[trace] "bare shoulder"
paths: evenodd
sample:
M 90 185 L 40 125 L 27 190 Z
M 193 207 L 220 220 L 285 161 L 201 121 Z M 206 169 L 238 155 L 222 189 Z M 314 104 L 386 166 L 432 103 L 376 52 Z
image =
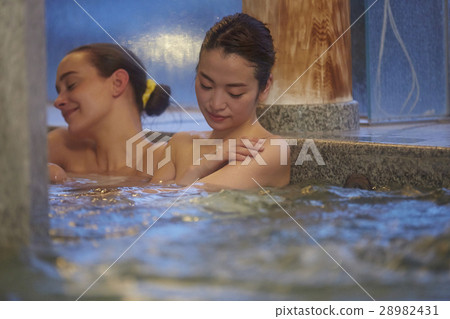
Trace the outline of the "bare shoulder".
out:
M 173 135 L 170 140 L 171 142 L 184 141 L 191 138 L 192 132 L 178 132 Z
M 206 131 L 202 132 L 203 131 L 187 131 L 183 132 L 175 133 L 172 137 L 170 141 L 170 143 L 175 145 L 177 144 L 181 144 L 186 145 L 184 144 L 188 142 L 190 143 L 195 139 L 209 138 L 210 132 Z
M 64 143 L 66 139 L 70 138 L 69 137 L 69 134 L 67 129 L 62 127 L 54 129 L 47 134 L 47 139 L 49 144 L 62 143 Z
M 70 134 L 66 128 L 58 128 L 51 131 L 47 134 L 48 162 L 56 164 L 64 168 L 64 169 L 68 169 L 72 162 L 76 162 L 80 159 L 79 156 L 83 156 L 89 152 L 91 152 L 93 148 L 93 142 L 86 140 L 81 140 L 74 137 Z
M 273 161 L 278 159 L 283 162 L 282 158 L 286 158 L 289 162 L 290 154 L 290 149 L 289 145 L 287 141 L 284 137 L 271 134 L 271 135 L 265 138 L 264 147 L 263 157 L 268 157 L 268 159 Z
M 249 174 L 253 174 L 263 186 L 272 186 L 279 187 L 287 185 L 290 180 L 290 168 L 291 164 L 290 157 L 290 148 L 288 143 L 284 137 L 271 134 L 265 137 L 264 148 L 260 154 L 262 157 L 258 160 L 257 156 L 252 160 L 248 166 L 248 170 Z
M 78 149 L 89 148 L 93 145 L 90 141 L 78 139 L 72 136 L 66 128 L 58 128 L 53 130 L 47 134 L 47 139 L 49 146 L 56 146 L 65 148 L 70 149 Z
M 167 143 L 162 147 L 158 149 L 158 160 L 153 163 L 159 163 L 159 159 L 161 159 L 165 156 L 167 151 L 170 152 L 170 160 L 160 167 L 154 164 L 154 169 L 155 173 L 152 180 L 157 183 L 171 181 L 175 180 L 177 172 L 186 170 L 186 159 L 191 157 L 192 144 L 194 139 L 200 137 L 202 132 L 187 131 L 183 132 L 175 133 Z
M 67 162 L 65 154 L 66 154 L 68 150 L 67 146 L 67 142 L 69 138 L 69 134 L 66 128 L 58 128 L 51 131 L 47 134 L 47 142 L 48 162 L 56 164 L 62 167 L 65 167 Z
M 286 137 L 284 137 L 276 135 L 270 135 L 270 136 L 266 138 L 266 143 L 272 145 L 276 145 L 287 146 L 289 145 L 287 141 Z

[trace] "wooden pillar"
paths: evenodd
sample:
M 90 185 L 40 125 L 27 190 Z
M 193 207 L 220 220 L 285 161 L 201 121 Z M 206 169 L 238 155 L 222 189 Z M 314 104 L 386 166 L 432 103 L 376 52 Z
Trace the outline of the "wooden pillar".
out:
M 352 99 L 351 64 L 351 41 L 349 28 L 350 24 L 350 0 L 243 0 L 243 12 L 255 17 L 267 24 L 272 34 L 277 55 L 275 66 L 273 70 L 274 83 L 266 104 L 259 108 L 260 122 L 270 130 L 279 132 L 347 130 L 359 128 L 358 104 Z

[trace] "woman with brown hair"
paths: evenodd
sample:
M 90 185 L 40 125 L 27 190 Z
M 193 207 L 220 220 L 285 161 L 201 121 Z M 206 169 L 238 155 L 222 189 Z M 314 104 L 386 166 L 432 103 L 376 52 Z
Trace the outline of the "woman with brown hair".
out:
M 69 52 L 58 65 L 56 84 L 58 95 L 53 105 L 61 112 L 69 127 L 55 129 L 48 134 L 48 145 L 49 179 L 54 182 L 63 181 L 66 177 L 65 172 L 123 175 L 137 175 L 139 171 L 126 165 L 126 141 L 142 131 L 141 115 L 157 116 L 164 112 L 169 104 L 170 88 L 147 79 L 145 68 L 136 56 L 130 51 L 114 44 L 104 43 L 97 43 L 79 47 Z

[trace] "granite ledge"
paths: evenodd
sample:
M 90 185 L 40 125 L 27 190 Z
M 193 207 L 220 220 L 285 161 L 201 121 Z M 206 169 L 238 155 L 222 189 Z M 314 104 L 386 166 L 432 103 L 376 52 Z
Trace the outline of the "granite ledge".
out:
M 257 115 L 262 126 L 272 132 L 296 133 L 301 132 L 336 131 L 341 131 L 354 130 L 359 128 L 359 110 L 357 101 L 348 101 L 348 102 L 324 104 L 309 104 L 287 105 L 259 105 L 257 109 Z
M 306 139 L 297 139 L 297 146 L 291 146 L 291 159 L 292 163 L 291 178 L 291 184 L 327 184 L 343 186 L 348 176 L 358 174 L 365 176 L 374 188 L 397 188 L 408 186 L 424 189 L 437 188 L 450 188 L 450 148 L 444 147 L 422 146 L 340 141 L 316 139 L 312 140 L 326 165 L 319 165 L 314 159 L 312 149 L 307 150 L 312 160 L 303 162 L 300 166 L 295 164 Z

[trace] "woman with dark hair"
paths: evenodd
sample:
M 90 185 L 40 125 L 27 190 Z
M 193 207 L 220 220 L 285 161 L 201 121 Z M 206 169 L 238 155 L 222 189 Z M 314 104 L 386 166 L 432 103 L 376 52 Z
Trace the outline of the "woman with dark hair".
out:
M 174 135 L 167 147 L 171 146 L 171 161 L 155 173 L 153 181 L 167 181 L 172 180 L 181 185 L 187 185 L 197 180 L 204 183 L 226 188 L 248 189 L 260 186 L 271 186 L 280 187 L 288 184 L 290 179 L 289 148 L 285 140 L 270 133 L 261 126 L 256 117 L 256 106 L 267 98 L 272 82 L 271 70 L 275 61 L 275 53 L 272 38 L 268 29 L 263 23 L 246 14 L 239 13 L 224 18 L 207 32 L 200 51 L 195 82 L 195 89 L 199 108 L 212 130 L 207 132 L 183 132 Z M 220 140 L 224 143 L 207 146 L 202 139 L 213 141 Z M 251 143 L 244 143 L 243 137 L 252 137 Z M 226 155 L 211 157 L 214 152 Z M 253 157 L 247 158 L 251 153 Z M 200 144 L 204 145 L 199 149 Z
M 55 129 L 48 134 L 48 157 L 49 179 L 54 182 L 63 181 L 66 177 L 65 172 L 128 175 L 135 175 L 140 172 L 126 165 L 126 141 L 142 131 L 141 117 L 144 113 L 149 116 L 157 116 L 164 112 L 169 104 L 170 90 L 168 86 L 158 84 L 147 78 L 145 69 L 141 62 L 131 51 L 114 44 L 104 43 L 97 43 L 79 47 L 69 52 L 60 63 L 57 71 L 56 88 L 58 95 L 53 105 L 61 112 L 69 127 Z

